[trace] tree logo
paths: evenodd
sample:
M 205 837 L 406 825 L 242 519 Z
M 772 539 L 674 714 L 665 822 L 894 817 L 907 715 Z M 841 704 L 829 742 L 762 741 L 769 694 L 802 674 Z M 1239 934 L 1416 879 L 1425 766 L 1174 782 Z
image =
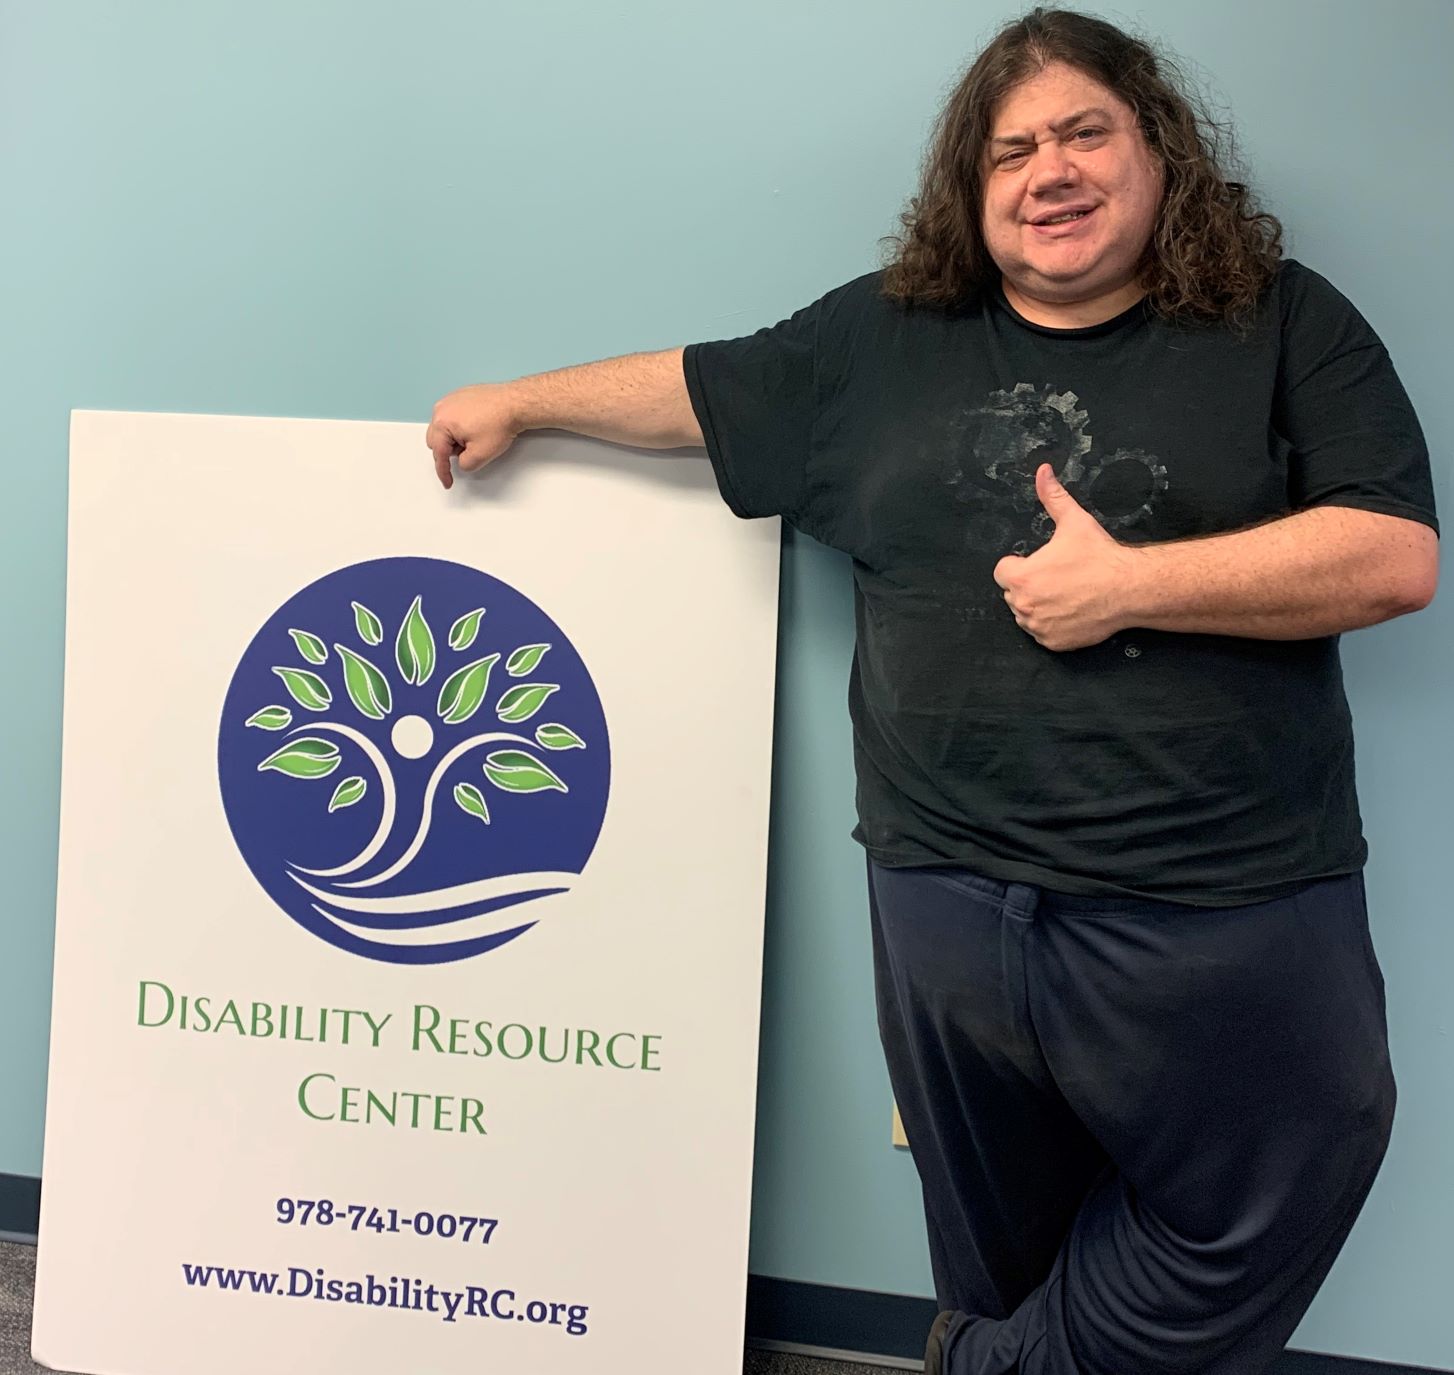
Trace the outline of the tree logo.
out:
M 341 949 L 376 960 L 405 964 L 442 964 L 485 953 L 521 935 L 536 923 L 520 906 L 571 889 L 590 856 L 604 820 L 610 777 L 609 743 L 602 705 L 586 667 L 558 627 L 529 599 L 500 580 L 465 565 L 428 558 L 385 558 L 329 573 L 295 594 L 263 625 L 244 652 L 226 694 L 219 731 L 218 764 L 224 810 L 241 855 L 264 890 L 299 925 Z

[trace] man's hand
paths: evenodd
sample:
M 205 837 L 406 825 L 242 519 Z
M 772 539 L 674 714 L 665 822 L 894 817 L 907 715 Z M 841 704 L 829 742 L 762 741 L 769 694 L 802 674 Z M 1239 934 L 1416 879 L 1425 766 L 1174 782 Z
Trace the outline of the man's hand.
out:
M 468 386 L 448 394 L 435 404 L 425 442 L 433 454 L 437 476 L 447 490 L 453 483 L 451 461 L 457 457 L 461 473 L 477 469 L 505 452 L 524 428 L 516 419 L 509 384 L 487 384 Z
M 1029 556 L 1010 555 L 998 561 L 993 575 L 1020 627 L 1047 649 L 1060 652 L 1096 645 L 1126 627 L 1123 596 L 1136 570 L 1136 550 L 1117 542 L 1062 486 L 1048 462 L 1037 469 L 1035 483 L 1040 502 L 1056 525 L 1051 541 Z
M 508 382 L 470 385 L 444 396 L 435 406 L 426 437 L 442 486 L 452 486 L 451 461 L 457 458 L 461 472 L 473 471 L 500 456 L 526 430 L 560 429 L 622 445 L 658 449 L 703 446 L 704 440 L 685 381 L 681 347 L 656 352 L 629 355 L 523 377 Z

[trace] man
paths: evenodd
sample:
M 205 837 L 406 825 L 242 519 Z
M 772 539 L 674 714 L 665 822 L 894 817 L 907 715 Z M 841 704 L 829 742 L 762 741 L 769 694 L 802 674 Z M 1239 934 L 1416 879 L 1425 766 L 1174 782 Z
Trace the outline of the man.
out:
M 1404 392 L 1373 330 L 1323 278 L 1280 256 L 1280 229 L 1218 165 L 1214 137 L 1152 50 L 1099 20 L 1039 9 L 1002 29 L 950 99 L 892 264 L 751 337 L 626 358 L 451 394 L 438 404 L 427 436 L 441 481 L 493 459 L 524 429 L 551 426 L 638 445 L 706 445 L 725 499 L 740 516 L 777 514 L 854 559 L 858 642 L 850 689 L 882 1039 L 923 1187 L 940 1316 L 930 1335 L 926 1369 L 951 1375 L 1261 1372 L 1276 1358 L 1346 1239 L 1384 1153 L 1393 1111 L 1381 978 L 1368 936 L 1350 727 L 1336 635 L 1424 607 L 1435 591 L 1437 535 L 1426 449 Z

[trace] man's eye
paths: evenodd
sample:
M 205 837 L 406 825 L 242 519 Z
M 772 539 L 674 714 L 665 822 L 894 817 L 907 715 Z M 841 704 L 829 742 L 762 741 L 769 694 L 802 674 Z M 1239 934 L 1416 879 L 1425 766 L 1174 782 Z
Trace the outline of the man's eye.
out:
M 1075 139 L 1080 139 L 1084 136 L 1091 138 L 1097 137 L 1105 132 L 1101 129 L 1090 127 L 1086 127 L 1076 131 L 1072 137 Z
M 999 160 L 999 165 L 1006 165 L 1025 156 L 1027 150 L 1021 149 L 1009 152 L 1001 156 Z

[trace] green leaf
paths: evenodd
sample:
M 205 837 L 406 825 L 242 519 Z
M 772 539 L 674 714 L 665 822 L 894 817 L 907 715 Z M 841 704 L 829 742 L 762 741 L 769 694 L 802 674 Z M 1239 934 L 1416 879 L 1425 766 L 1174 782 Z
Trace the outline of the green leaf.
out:
M 535 733 L 536 740 L 542 747 L 552 750 L 582 749 L 586 748 L 585 742 L 567 727 L 559 723 L 547 723 L 539 727 Z
M 245 725 L 271 731 L 286 729 L 292 722 L 292 714 L 287 708 L 280 705 L 270 705 L 257 712 L 246 721 Z
M 458 724 L 473 715 L 485 697 L 492 668 L 499 658 L 499 653 L 494 653 L 461 668 L 451 675 L 442 686 L 438 700 L 437 711 L 446 724 Z
M 378 617 L 370 609 L 355 601 L 351 603 L 355 613 L 356 628 L 360 636 L 367 645 L 374 646 L 381 644 L 383 637 L 383 629 Z
M 292 638 L 299 652 L 305 660 L 315 665 L 325 663 L 327 656 L 327 651 L 323 642 L 317 637 L 308 632 L 291 628 L 288 633 Z
M 383 673 L 367 659 L 340 643 L 334 643 L 344 665 L 345 684 L 350 698 L 361 713 L 373 720 L 380 720 L 392 710 L 391 690 Z
M 558 690 L 558 685 L 536 684 L 519 685 L 508 690 L 501 698 L 496 707 L 497 714 L 503 722 L 518 723 L 527 720 L 541 708 L 549 696 Z
M 362 776 L 350 776 L 341 782 L 335 790 L 328 807 L 329 814 L 337 810 L 354 805 L 363 798 L 367 790 L 367 782 Z
M 455 621 L 449 632 L 448 641 L 451 648 L 457 651 L 462 651 L 470 647 L 476 637 L 485 608 L 477 608 Z
M 533 672 L 551 646 L 547 644 L 536 644 L 519 648 L 508 659 L 506 667 L 508 674 L 514 678 Z
M 435 643 L 429 627 L 422 614 L 420 596 L 416 596 L 397 635 L 395 650 L 398 665 L 405 682 L 411 685 L 421 685 L 429 680 L 435 665 Z
M 299 705 L 314 711 L 323 711 L 331 704 L 332 698 L 330 689 L 318 675 L 306 670 L 274 666 L 272 671 L 279 676 L 290 694 Z
M 300 737 L 281 748 L 258 765 L 258 771 L 275 770 L 295 778 L 310 779 L 326 777 L 336 769 L 341 761 L 339 751 L 332 742 L 314 737 Z
M 523 751 L 507 750 L 489 754 L 483 766 L 486 777 L 498 787 L 506 791 L 518 793 L 532 793 L 547 790 L 569 791 L 567 786 L 547 767 Z
M 490 821 L 489 811 L 483 793 L 474 785 L 462 782 L 455 787 L 453 792 L 454 800 L 460 808 L 469 814 L 477 817 L 487 825 Z

